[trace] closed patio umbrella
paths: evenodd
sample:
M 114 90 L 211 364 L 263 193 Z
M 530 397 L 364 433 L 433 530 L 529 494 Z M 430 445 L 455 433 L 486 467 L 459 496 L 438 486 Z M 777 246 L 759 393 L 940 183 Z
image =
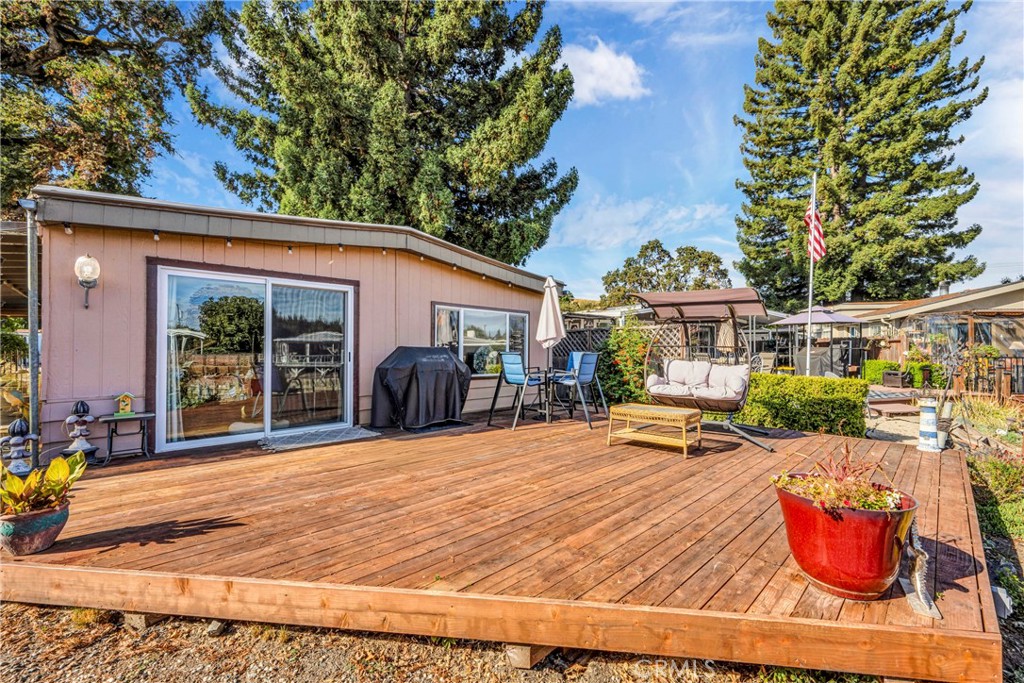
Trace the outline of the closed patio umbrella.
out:
M 561 341 L 566 335 L 559 302 L 558 286 L 555 280 L 550 276 L 546 279 L 544 297 L 537 328 L 536 339 L 548 352 L 548 366 L 550 366 L 551 349 Z
M 716 347 L 720 356 L 730 356 L 736 352 L 736 336 L 731 321 L 723 321 L 718 324 L 716 340 Z

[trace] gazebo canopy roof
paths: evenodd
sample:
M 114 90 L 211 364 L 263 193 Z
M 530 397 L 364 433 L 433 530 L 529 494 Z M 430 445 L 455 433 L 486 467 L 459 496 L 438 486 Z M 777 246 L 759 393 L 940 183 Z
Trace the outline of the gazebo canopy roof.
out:
M 811 315 L 811 324 L 823 324 L 827 325 L 838 324 L 863 324 L 863 320 L 829 310 L 821 306 L 814 306 L 810 309 Z M 801 325 L 806 325 L 808 321 L 808 313 L 806 310 L 770 324 L 774 326 Z
M 661 320 L 699 321 L 723 320 L 744 316 L 767 316 L 765 307 L 757 291 L 751 288 L 723 289 L 677 292 L 661 292 L 635 293 L 631 295 L 653 311 L 655 318 Z

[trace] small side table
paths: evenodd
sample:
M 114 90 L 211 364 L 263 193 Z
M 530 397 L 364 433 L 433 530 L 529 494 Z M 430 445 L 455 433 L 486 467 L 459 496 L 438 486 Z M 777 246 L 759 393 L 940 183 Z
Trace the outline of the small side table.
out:
M 144 455 L 146 459 L 150 457 L 148 446 L 148 423 L 156 417 L 154 412 L 142 412 L 129 415 L 119 415 L 115 414 L 100 416 L 98 421 L 109 425 L 107 433 L 107 448 L 105 456 L 102 461 L 98 463 L 102 466 L 108 464 L 113 456 Z M 115 437 L 124 436 L 136 436 L 140 436 L 140 442 L 138 447 L 130 447 L 114 450 L 113 443 Z M 135 431 L 125 432 L 119 431 L 120 424 L 138 421 L 138 427 Z
M 628 403 L 610 407 L 609 416 L 609 429 L 606 443 L 610 446 L 614 438 L 652 443 L 665 446 L 682 447 L 684 458 L 688 456 L 688 445 L 687 430 L 691 427 L 696 427 L 697 447 L 701 448 L 702 436 L 701 422 L 702 412 L 697 409 L 657 405 Z M 667 426 L 680 430 L 675 434 L 650 431 L 652 426 Z M 625 428 L 614 429 L 614 424 L 617 420 L 626 422 Z M 633 423 L 642 425 L 634 428 Z

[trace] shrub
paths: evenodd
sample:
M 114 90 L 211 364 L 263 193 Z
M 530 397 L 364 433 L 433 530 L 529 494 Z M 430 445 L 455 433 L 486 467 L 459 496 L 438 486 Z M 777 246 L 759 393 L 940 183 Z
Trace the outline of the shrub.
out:
M 738 423 L 811 432 L 823 431 L 827 433 L 863 437 L 866 430 L 864 407 L 869 385 L 865 380 L 778 375 L 754 373 L 752 377 L 745 408 L 734 417 Z
M 939 364 L 928 362 L 921 362 L 911 361 L 906 363 L 905 371 L 911 375 L 911 383 L 914 388 L 921 388 L 925 386 L 924 377 L 924 370 L 930 369 L 930 378 L 928 386 L 935 387 L 943 387 L 945 383 L 943 375 L 943 367 Z
M 650 336 L 640 325 L 633 321 L 628 321 L 626 325 L 614 329 L 599 349 L 600 353 L 598 369 L 598 374 L 605 397 L 609 403 L 649 402 L 646 390 L 646 379 L 644 373 L 644 363 L 650 343 Z
M 878 385 L 882 384 L 883 376 L 883 371 L 899 370 L 899 363 L 895 361 L 879 360 L 868 360 L 864 362 L 863 375 L 863 379 L 870 384 Z

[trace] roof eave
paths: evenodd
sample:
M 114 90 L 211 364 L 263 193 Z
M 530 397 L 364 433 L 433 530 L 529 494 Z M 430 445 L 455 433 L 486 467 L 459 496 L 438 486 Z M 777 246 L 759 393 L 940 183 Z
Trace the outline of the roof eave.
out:
M 79 190 L 40 184 L 31 191 L 39 200 L 37 217 L 41 224 L 66 223 L 125 229 L 149 230 L 206 237 L 249 239 L 304 244 L 319 244 L 403 250 L 423 257 L 534 291 L 542 292 L 546 277 L 516 267 L 477 253 L 411 227 L 282 215 L 164 201 L 147 198 Z

